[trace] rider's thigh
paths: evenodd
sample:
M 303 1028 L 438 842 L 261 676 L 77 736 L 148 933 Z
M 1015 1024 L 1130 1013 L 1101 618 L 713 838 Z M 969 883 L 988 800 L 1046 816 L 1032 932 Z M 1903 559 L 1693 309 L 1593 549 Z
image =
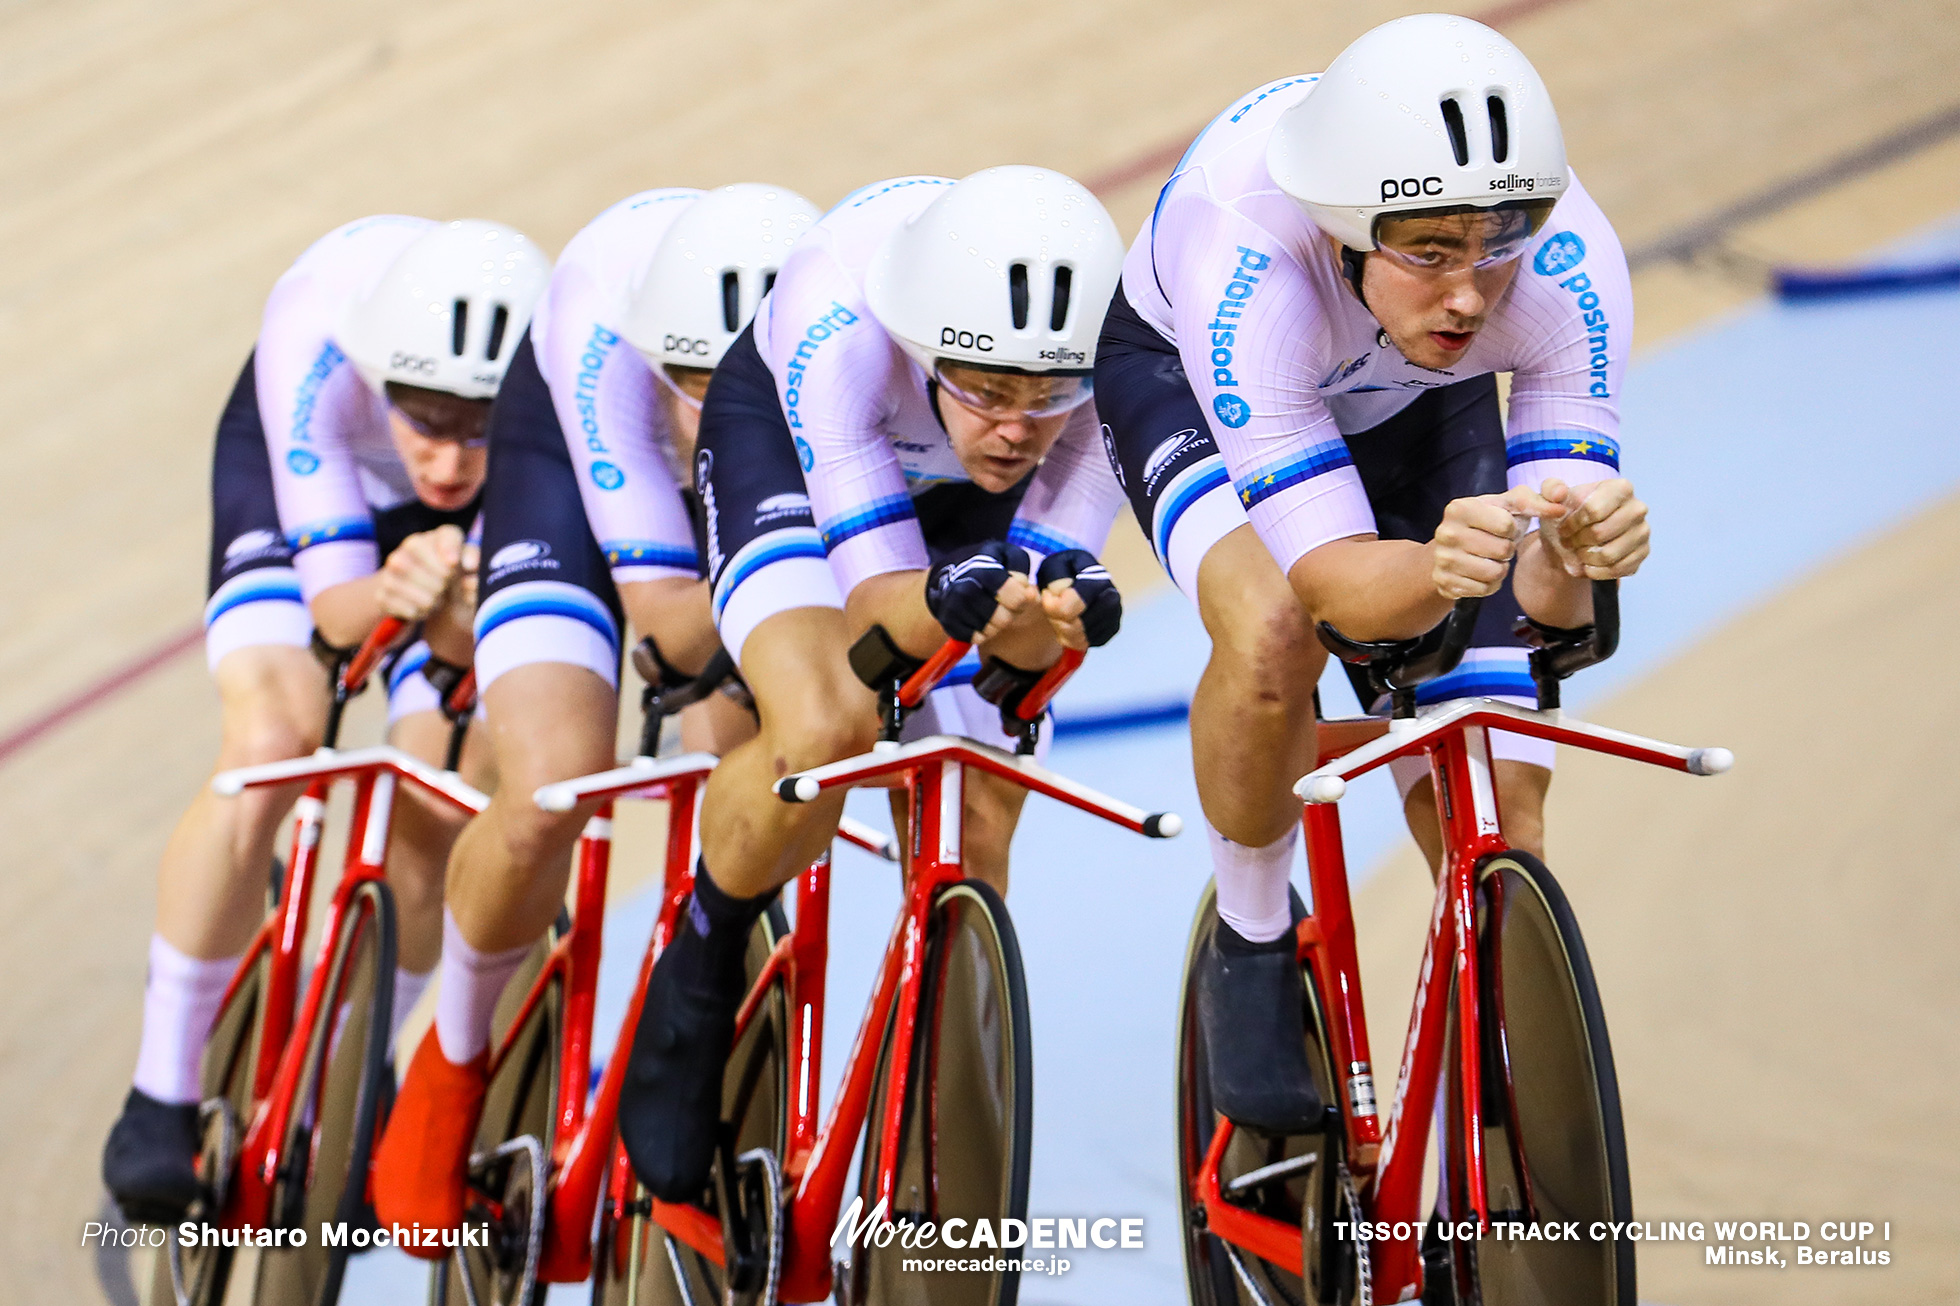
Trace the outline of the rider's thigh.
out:
M 532 866 L 570 847 L 590 810 L 582 808 L 569 813 L 546 813 L 532 801 L 532 794 L 543 785 L 609 769 L 615 764 L 617 697 L 611 686 L 589 669 L 567 663 L 535 662 L 511 668 L 499 675 L 486 692 L 486 721 L 498 783 L 491 805 L 514 860 Z
M 1326 659 L 1307 612 L 1262 541 L 1248 523 L 1225 535 L 1206 554 L 1198 570 L 1198 609 L 1213 645 L 1213 656 L 1236 669 L 1258 676 L 1260 692 L 1294 696 L 1311 693 Z
M 741 667 L 755 697 L 764 739 L 777 756 L 778 774 L 833 762 L 868 750 L 877 737 L 876 699 L 848 666 L 848 625 L 841 609 L 811 606 L 778 612 L 764 619 L 744 641 Z
M 220 763 L 224 766 L 249 765 L 303 757 L 318 747 L 324 729 L 328 688 L 326 673 L 308 649 L 269 644 L 240 647 L 225 654 L 213 672 L 221 702 L 223 738 Z

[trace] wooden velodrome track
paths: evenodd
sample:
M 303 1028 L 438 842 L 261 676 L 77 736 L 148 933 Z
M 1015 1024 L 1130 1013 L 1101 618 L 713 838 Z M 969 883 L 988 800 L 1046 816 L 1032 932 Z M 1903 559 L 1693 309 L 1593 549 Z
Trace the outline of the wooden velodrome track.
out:
M 0 236 L 0 414 L 0 733 L 14 729 L 187 627 L 202 603 L 210 431 L 275 276 L 333 224 L 374 211 L 508 219 L 554 250 L 605 204 L 647 185 L 779 180 L 826 204 L 867 179 L 917 170 L 959 175 L 996 162 L 1047 163 L 1093 183 L 1132 230 L 1181 144 L 1231 97 L 1269 78 L 1320 66 L 1351 37 L 1404 7 L 1381 3 L 902 3 L 611 5 L 490 0 L 290 6 L 239 0 L 16 0 L 0 9 Z M 1720 785 L 1655 788 L 1642 770 L 1569 764 L 1554 805 L 1553 850 L 1594 944 L 1624 1082 L 1641 1213 L 1653 1217 L 1891 1218 L 1894 1269 L 1776 1276 L 1701 1269 L 1698 1247 L 1643 1252 L 1643 1296 L 1657 1302 L 1928 1302 L 1960 1297 L 1955 931 L 1960 842 L 1945 735 L 1960 718 L 1960 686 L 1937 675 L 1909 715 L 1837 716 L 1815 696 L 1843 655 L 1833 636 L 1918 610 L 1927 649 L 1960 643 L 1960 504 L 1951 504 L 1758 609 L 1595 715 L 1628 728 L 1727 743 L 1749 762 Z M 1573 160 L 1632 248 L 1650 251 L 1638 282 L 1643 342 L 1746 299 L 1754 287 L 1659 256 L 1672 237 L 1795 178 L 1811 180 L 1719 237 L 1747 253 L 1840 260 L 1960 208 L 1960 5 L 1953 0 L 1518 0 L 1485 11 L 1535 58 L 1559 103 Z M 79 1226 L 99 1211 L 98 1150 L 133 1063 L 155 856 L 215 748 L 215 699 L 194 651 L 13 752 L 0 765 L 0 824 L 10 849 L 0 887 L 0 1233 L 6 1301 L 70 1303 L 99 1299 Z M 1375 1010 L 1395 1014 L 1427 891 L 1417 870 L 1398 864 L 1360 896 L 1365 945 L 1384 957 Z M 1839 752 L 1862 760 L 1834 773 L 1847 824 L 1807 840 L 1791 818 Z M 1132 590 L 1157 580 L 1132 532 L 1116 559 Z M 1886 866 L 1884 879 L 1840 880 L 1852 866 Z

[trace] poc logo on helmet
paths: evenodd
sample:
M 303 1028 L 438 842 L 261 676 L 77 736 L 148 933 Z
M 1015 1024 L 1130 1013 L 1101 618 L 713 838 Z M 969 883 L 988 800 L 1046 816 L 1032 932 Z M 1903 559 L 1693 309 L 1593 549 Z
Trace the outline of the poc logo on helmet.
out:
M 401 370 L 414 372 L 423 375 L 434 375 L 437 369 L 436 359 L 396 351 L 391 355 L 389 364 L 390 370 Z
M 664 351 L 694 356 L 707 356 L 710 352 L 710 344 L 705 339 L 680 337 L 669 334 L 663 337 L 662 347 Z
M 1424 178 L 1384 179 L 1380 182 L 1380 199 L 1385 202 L 1401 198 L 1415 198 L 1440 195 L 1444 189 L 1439 176 L 1432 176 Z
M 986 352 L 992 351 L 994 347 L 994 338 L 989 334 L 958 330 L 951 327 L 942 327 L 939 344 L 943 347 L 951 347 Z

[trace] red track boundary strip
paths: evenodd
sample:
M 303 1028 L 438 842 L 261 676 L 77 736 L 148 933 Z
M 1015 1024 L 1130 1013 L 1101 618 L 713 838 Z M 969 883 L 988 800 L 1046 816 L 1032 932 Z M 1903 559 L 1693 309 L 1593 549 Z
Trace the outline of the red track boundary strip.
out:
M 203 634 L 201 626 L 179 631 L 146 652 L 110 672 L 0 738 L 0 764 L 83 713 L 135 685 L 200 643 Z M 1188 138 L 1152 149 L 1087 181 L 1087 189 L 1101 196 L 1169 170 L 1182 155 L 1189 142 Z M 1476 16 L 1491 27 L 1502 27 L 1563 3 L 1567 0 L 1507 0 Z
M 76 717 L 137 683 L 202 643 L 204 633 L 201 624 L 177 632 L 150 649 L 111 671 L 0 738 L 0 764 Z

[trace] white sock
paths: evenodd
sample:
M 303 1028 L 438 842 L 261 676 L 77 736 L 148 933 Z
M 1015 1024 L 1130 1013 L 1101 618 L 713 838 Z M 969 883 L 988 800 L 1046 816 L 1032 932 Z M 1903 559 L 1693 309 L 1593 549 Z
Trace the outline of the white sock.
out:
M 141 1041 L 133 1086 L 155 1099 L 172 1104 L 196 1103 L 201 1099 L 200 1066 L 202 1051 L 240 957 L 204 961 L 182 953 L 158 935 L 151 936 Z
M 436 976 L 435 968 L 419 973 L 397 967 L 395 974 L 393 1006 L 391 1016 L 391 1044 L 399 1035 L 403 1024 Z
M 1228 840 L 1207 822 L 1206 829 L 1214 866 L 1217 889 L 1217 908 L 1220 918 L 1249 943 L 1271 942 L 1292 928 L 1288 889 L 1298 828 L 1292 825 L 1280 839 L 1263 847 L 1250 847 Z
M 461 1065 L 473 1060 L 488 1047 L 491 1020 L 499 997 L 529 951 L 529 945 L 487 954 L 469 945 L 450 911 L 445 907 L 443 949 L 439 966 L 441 979 L 436 1006 L 435 1025 L 441 1051 L 450 1064 Z

